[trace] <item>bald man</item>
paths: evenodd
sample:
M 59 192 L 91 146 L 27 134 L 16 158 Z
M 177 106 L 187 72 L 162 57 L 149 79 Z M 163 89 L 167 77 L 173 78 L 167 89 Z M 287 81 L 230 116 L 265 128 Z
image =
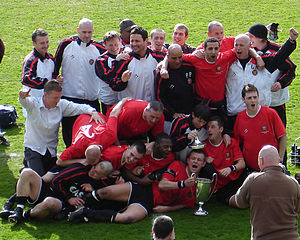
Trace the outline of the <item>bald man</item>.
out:
M 193 106 L 193 93 L 194 73 L 194 69 L 190 63 L 183 62 L 182 57 L 183 52 L 181 46 L 177 44 L 171 44 L 168 49 L 168 65 L 169 79 L 163 79 L 158 71 L 155 78 L 157 99 L 164 104 L 165 128 L 165 133 L 169 131 L 171 122 L 177 117 L 184 117 L 192 112 Z
M 270 55 L 261 56 L 266 66 L 263 70 L 259 70 L 256 65 L 256 61 L 249 55 L 250 45 L 250 38 L 245 34 L 241 34 L 235 37 L 234 46 L 236 53 L 236 60 L 231 65 L 228 71 L 226 79 L 226 92 L 227 112 L 229 120 L 225 127 L 227 131 L 232 131 L 237 114 L 246 109 L 246 105 L 242 102 L 241 94 L 243 87 L 247 84 L 252 84 L 259 90 L 260 105 L 269 107 L 271 103 L 271 90 L 274 80 L 272 77 L 272 73 L 277 70 L 279 65 L 284 62 L 288 55 L 288 51 L 287 44 L 280 52 Z
M 211 21 L 208 25 L 207 37 L 213 37 L 217 39 L 220 43 L 220 52 L 224 52 L 229 50 L 233 48 L 234 46 L 234 42 L 235 38 L 233 37 L 224 37 L 224 29 L 222 23 L 221 23 L 217 21 Z M 201 44 L 201 45 L 197 47 L 197 51 L 199 49 L 203 49 L 204 47 L 204 43 Z
M 258 158 L 258 164 L 261 172 L 252 173 L 247 178 L 236 194 L 231 197 L 230 201 L 230 205 L 240 208 L 246 208 L 250 207 L 251 216 L 251 224 L 252 228 L 251 232 L 252 238 L 256 240 L 261 239 L 299 239 L 298 228 L 298 223 L 297 219 L 300 212 L 300 187 L 297 181 L 293 178 L 284 174 L 283 169 L 279 166 L 280 158 L 277 150 L 274 146 L 266 145 L 260 150 Z
M 55 57 L 55 76 L 58 74 L 61 67 L 61 75 L 64 77 L 62 98 L 78 103 L 83 103 L 88 104 L 93 107 L 100 113 L 100 105 L 98 100 L 99 90 L 99 79 L 96 74 L 95 69 L 95 63 L 97 58 L 106 51 L 106 48 L 96 41 L 92 40 L 94 30 L 93 23 L 90 19 L 86 18 L 81 19 L 77 28 L 78 38 L 73 38 L 63 39 L 58 46 Z M 62 121 L 62 131 L 63 137 L 66 147 L 71 146 L 72 136 L 72 128 L 75 121 L 78 116 L 72 117 L 64 117 Z

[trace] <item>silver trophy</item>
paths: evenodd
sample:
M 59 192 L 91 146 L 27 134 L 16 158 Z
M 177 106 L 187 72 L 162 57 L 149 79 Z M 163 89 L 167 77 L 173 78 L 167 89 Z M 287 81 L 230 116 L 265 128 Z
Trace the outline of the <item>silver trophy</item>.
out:
M 203 204 L 210 199 L 210 198 L 215 191 L 216 189 L 217 179 L 217 175 L 215 172 L 213 175 L 212 181 L 211 179 L 201 178 L 196 178 L 195 181 L 197 185 L 196 186 L 196 198 L 198 202 L 199 206 L 199 208 L 195 213 L 194 211 L 194 215 L 199 216 L 204 216 L 208 214 L 208 212 L 202 209 Z M 192 177 L 196 175 L 193 172 Z M 213 186 L 212 188 L 212 184 L 214 184 Z
M 204 148 L 205 144 L 205 143 L 202 142 L 198 137 L 197 135 L 194 140 L 189 146 L 191 149 L 200 149 Z

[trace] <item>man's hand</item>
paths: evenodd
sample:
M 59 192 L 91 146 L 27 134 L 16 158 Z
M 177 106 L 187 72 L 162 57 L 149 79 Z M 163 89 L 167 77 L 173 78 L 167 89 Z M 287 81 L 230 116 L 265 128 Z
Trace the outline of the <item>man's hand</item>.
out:
M 142 178 L 140 178 L 142 179 L 138 182 L 143 185 L 148 185 L 152 184 L 153 181 L 147 176 L 150 174 L 147 175 Z
M 231 143 L 231 139 L 229 135 L 228 134 L 224 134 L 223 139 L 224 142 L 226 147 L 228 147 Z
M 141 175 L 144 170 L 144 167 L 142 166 L 136 166 L 136 167 L 132 169 L 132 173 L 137 176 Z
M 167 207 L 169 206 L 158 205 L 154 207 L 153 208 L 153 212 L 156 213 L 160 213 L 167 212 L 169 208 Z
M 196 50 L 191 54 L 194 55 L 199 58 L 202 59 L 206 58 L 205 57 L 205 53 L 203 49 L 198 49 L 200 50 Z
M 124 60 L 128 60 L 130 57 L 128 53 L 123 52 L 123 53 L 118 54 L 116 58 L 116 61 Z
M 60 75 L 58 75 L 56 79 L 56 81 L 60 84 L 62 84 L 64 79 L 64 77 Z
M 177 113 L 173 114 L 173 119 L 177 118 L 178 117 L 185 117 L 186 115 L 182 113 Z
M 72 206 L 78 207 L 79 206 L 83 206 L 85 202 L 84 201 L 84 200 L 78 197 L 74 197 L 69 199 L 68 200 L 67 202 Z
M 155 145 L 155 141 L 153 141 L 149 143 L 145 143 L 146 147 L 146 151 L 145 155 L 150 155 L 152 153 L 154 145 Z
M 221 169 L 219 172 L 220 175 L 226 177 L 231 173 L 231 171 L 230 167 L 226 167 L 226 168 Z
M 189 177 L 191 178 L 186 179 L 184 182 L 185 187 L 193 187 L 195 183 L 195 178 L 193 177 Z
M 215 158 L 210 157 L 212 156 L 207 156 L 206 159 L 207 164 L 208 163 L 212 163 L 214 159 Z
M 290 37 L 292 40 L 296 40 L 298 37 L 298 32 L 293 28 L 291 28 L 289 29 L 290 33 Z
M 123 177 L 121 176 L 117 177 L 117 178 L 115 182 L 115 184 L 120 184 L 125 183 L 125 181 Z
M 260 56 L 256 58 L 256 65 L 258 69 L 259 71 L 260 69 L 260 71 L 264 69 L 265 65 L 265 64 L 261 57 Z
M 91 115 L 91 117 L 89 122 L 90 124 L 93 120 L 97 123 L 104 124 L 105 122 L 105 120 L 101 118 L 97 111 L 93 111 Z
M 125 71 L 124 71 L 121 77 L 122 82 L 128 82 L 128 81 L 132 74 L 132 72 L 128 70 L 127 70 Z
M 162 68 L 160 71 L 161 78 L 164 79 L 169 79 L 169 74 L 167 70 Z
M 194 129 L 195 130 L 193 130 L 188 134 L 187 138 L 191 140 L 194 139 L 199 136 L 198 131 Z
M 30 96 L 30 94 L 31 88 L 27 89 L 29 90 L 21 89 L 19 92 L 19 94 L 20 98 L 25 99 L 25 98 Z
M 82 184 L 81 187 L 84 191 L 88 192 L 92 192 L 94 190 L 92 186 L 90 185 L 92 184 L 86 183 L 84 184 Z
M 272 92 L 276 92 L 281 89 L 281 84 L 278 82 L 276 82 L 272 85 L 271 90 Z

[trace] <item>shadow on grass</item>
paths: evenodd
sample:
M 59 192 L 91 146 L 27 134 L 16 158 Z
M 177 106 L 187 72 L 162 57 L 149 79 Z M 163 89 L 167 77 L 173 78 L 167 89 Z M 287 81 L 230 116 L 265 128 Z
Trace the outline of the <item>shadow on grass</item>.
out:
M 17 179 L 14 174 L 10 168 L 8 164 L 12 160 L 11 156 L 6 154 L 7 153 L 1 153 L 0 156 L 0 198 L 5 198 L 5 200 L 12 195 L 15 191 L 15 185 L 17 181 Z

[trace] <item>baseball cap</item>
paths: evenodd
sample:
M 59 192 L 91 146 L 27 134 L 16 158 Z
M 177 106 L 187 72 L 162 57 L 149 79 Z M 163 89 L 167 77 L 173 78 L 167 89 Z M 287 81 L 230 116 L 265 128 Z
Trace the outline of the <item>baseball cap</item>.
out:
M 134 27 L 135 23 L 131 20 L 129 19 L 125 19 L 121 21 L 119 26 L 120 30 L 121 32 L 121 30 L 130 31 L 133 25 Z
M 267 40 L 267 37 L 268 31 L 265 25 L 261 24 L 262 23 L 258 23 L 253 25 L 249 28 L 248 32 L 254 35 L 255 37 Z

